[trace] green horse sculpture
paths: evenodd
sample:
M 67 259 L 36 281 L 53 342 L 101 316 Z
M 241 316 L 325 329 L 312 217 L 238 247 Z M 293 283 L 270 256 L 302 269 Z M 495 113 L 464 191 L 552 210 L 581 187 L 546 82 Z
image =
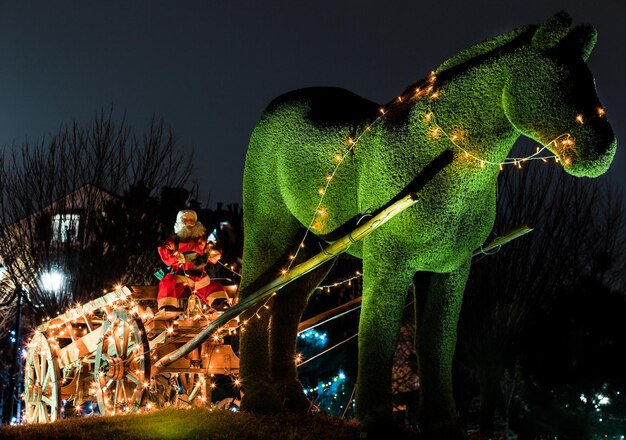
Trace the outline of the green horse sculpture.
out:
M 421 172 L 447 149 L 455 152 L 451 162 L 426 183 L 418 194 L 419 202 L 349 249 L 349 253 L 363 260 L 363 297 L 359 328 L 359 348 L 356 413 L 363 431 L 372 434 L 392 424 L 391 366 L 408 289 L 413 282 L 416 294 L 416 347 L 421 384 L 419 425 L 426 438 L 464 438 L 454 403 L 451 374 L 458 318 L 473 251 L 486 241 L 496 215 L 496 184 L 501 168 L 510 163 L 519 166 L 525 159 L 506 159 L 514 143 L 522 135 L 537 141 L 553 154 L 551 161 L 560 163 L 571 175 L 594 177 L 606 172 L 614 156 L 616 140 L 597 96 L 593 78 L 585 63 L 596 41 L 596 31 L 587 25 L 570 28 L 570 18 L 561 12 L 540 25 L 526 26 L 466 49 L 443 63 L 437 70 L 383 107 L 339 88 L 310 88 L 293 91 L 275 99 L 261 116 L 251 136 L 245 167 L 243 200 L 245 240 L 240 298 L 244 298 L 291 266 L 320 251 L 320 243 L 332 242 L 340 231 L 352 230 L 366 213 L 376 213 L 408 189 Z M 251 309 L 244 316 L 240 342 L 241 376 L 244 392 L 242 409 L 256 412 L 305 411 L 311 408 L 296 377 L 295 348 L 298 323 L 312 290 L 323 280 L 331 266 L 329 262 L 280 290 L 260 312 Z

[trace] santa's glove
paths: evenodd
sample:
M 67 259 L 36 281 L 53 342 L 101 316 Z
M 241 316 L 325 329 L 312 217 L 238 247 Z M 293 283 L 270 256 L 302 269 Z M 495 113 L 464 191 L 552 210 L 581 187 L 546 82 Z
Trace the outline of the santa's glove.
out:
M 222 250 L 213 244 L 209 242 L 209 248 L 207 253 L 208 255 L 208 260 L 213 264 L 215 264 L 222 256 Z

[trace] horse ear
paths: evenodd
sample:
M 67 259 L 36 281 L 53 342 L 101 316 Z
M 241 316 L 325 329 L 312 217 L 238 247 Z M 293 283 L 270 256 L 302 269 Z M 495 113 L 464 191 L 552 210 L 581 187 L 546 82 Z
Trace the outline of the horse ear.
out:
M 576 27 L 564 38 L 560 41 L 559 46 L 576 54 L 580 54 L 585 61 L 588 59 L 597 41 L 597 33 L 596 29 L 589 25 L 581 25 Z
M 537 49 L 545 51 L 555 46 L 562 38 L 566 36 L 570 29 L 571 23 L 571 19 L 565 11 L 562 11 L 547 19 L 535 32 L 532 39 L 532 43 Z

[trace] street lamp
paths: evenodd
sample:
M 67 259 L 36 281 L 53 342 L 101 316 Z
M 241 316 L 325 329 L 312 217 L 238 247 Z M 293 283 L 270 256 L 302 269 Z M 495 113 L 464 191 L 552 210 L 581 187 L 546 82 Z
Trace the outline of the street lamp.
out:
M 56 270 L 50 270 L 41 274 L 41 280 L 42 286 L 44 290 L 56 293 L 60 291 L 65 279 L 64 275 L 60 272 Z
M 21 330 L 21 319 L 24 296 L 25 292 L 23 286 L 17 286 L 15 293 L 17 298 L 16 319 L 12 337 L 13 336 L 15 341 L 14 350 L 14 360 L 9 387 L 12 393 L 15 393 L 14 398 L 17 403 L 16 413 L 12 418 L 11 422 L 17 424 L 21 424 L 21 416 L 22 404 L 21 400 L 22 370 L 22 358 L 20 350 L 22 339 Z M 42 273 L 40 279 L 42 288 L 57 295 L 61 290 L 65 281 L 65 276 L 60 272 L 56 270 L 51 270 Z M 11 414 L 14 408 L 12 400 L 11 405 Z M 14 382 L 17 375 L 17 383 Z M 1 277 L 3 272 L 0 272 Z

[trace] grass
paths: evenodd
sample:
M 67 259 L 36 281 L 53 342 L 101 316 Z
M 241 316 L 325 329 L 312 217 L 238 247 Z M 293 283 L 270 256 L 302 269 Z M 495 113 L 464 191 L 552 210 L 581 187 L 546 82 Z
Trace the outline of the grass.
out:
M 281 415 L 255 415 L 248 413 L 222 410 L 209 412 L 205 409 L 196 409 L 184 410 L 168 409 L 149 413 L 106 417 L 102 416 L 66 419 L 45 425 L 30 425 L 7 427 L 0 427 L 0 439 L 5 440 L 122 440 L 190 440 L 194 439 L 213 440 L 320 440 L 324 439 L 349 440 L 360 438 L 355 421 L 347 421 L 321 413 L 311 416 Z

